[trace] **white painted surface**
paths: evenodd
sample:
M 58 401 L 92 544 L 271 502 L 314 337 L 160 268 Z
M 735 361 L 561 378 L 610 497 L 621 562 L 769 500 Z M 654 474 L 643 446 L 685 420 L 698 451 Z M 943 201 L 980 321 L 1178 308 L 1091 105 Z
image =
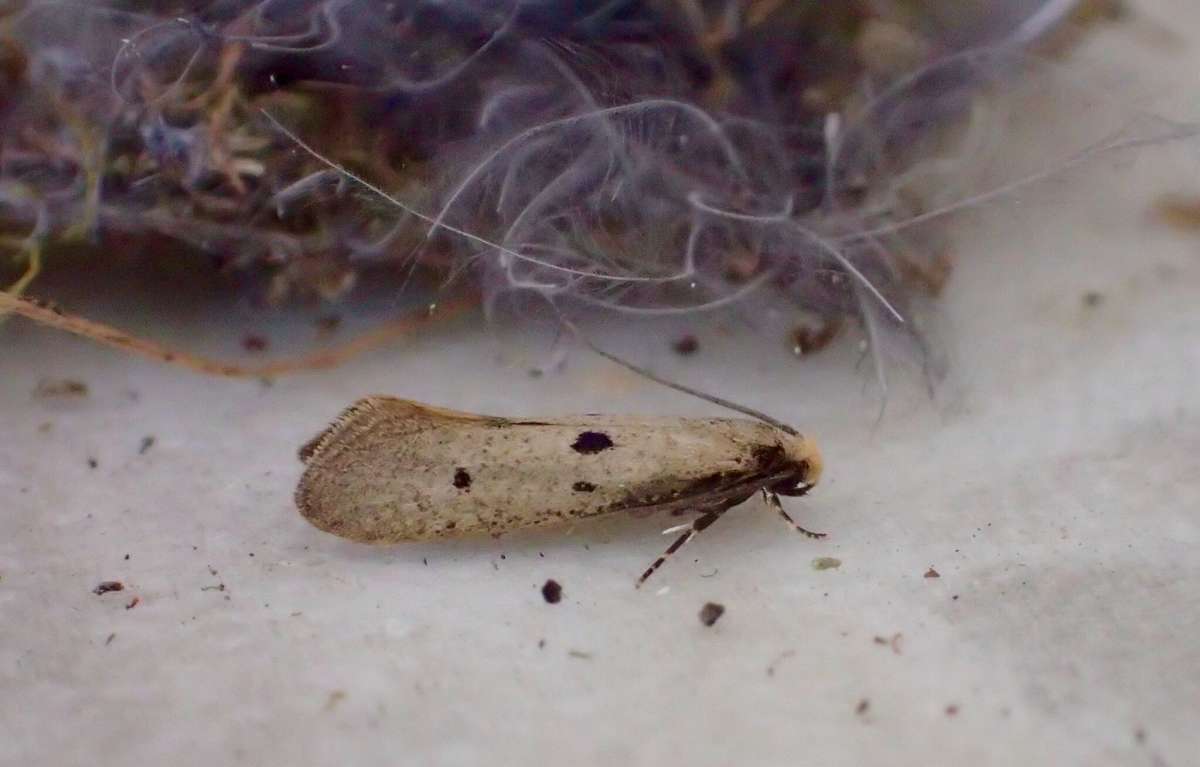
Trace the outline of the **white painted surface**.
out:
M 202 379 L 9 320 L 0 330 L 0 528 L 0 764 L 440 764 L 1186 765 L 1200 763 L 1200 241 L 1164 227 L 1147 212 L 1162 191 L 1200 192 L 1196 149 L 1175 145 L 1099 163 L 956 225 L 958 265 L 941 308 L 951 374 L 932 403 L 915 386 L 897 385 L 881 427 L 872 429 L 876 401 L 849 341 L 801 364 L 787 357 L 775 337 L 753 345 L 743 337 L 701 330 L 702 351 L 686 361 L 643 339 L 625 347 L 664 373 L 774 413 L 823 439 L 827 481 L 806 501 L 787 503 L 805 525 L 833 534 L 822 544 L 793 535 L 754 501 L 730 513 L 638 592 L 632 580 L 667 542 L 657 533 L 673 521 L 621 519 L 499 539 L 375 550 L 339 541 L 308 527 L 291 505 L 299 445 L 356 396 L 379 391 L 494 414 L 590 411 L 713 413 L 578 352 L 564 374 L 531 379 L 509 345 L 454 325 L 334 371 L 262 384 Z M 1191 2 L 1145 2 L 1143 19 L 1101 33 L 1086 50 L 1124 65 L 1139 89 L 1185 108 L 1196 105 L 1200 14 Z M 285 350 L 312 332 L 256 315 L 162 303 L 156 334 L 213 354 L 236 357 L 242 332 L 265 330 Z M 68 404 L 31 397 L 39 377 L 83 378 L 92 393 Z M 121 321 L 120 293 L 89 303 L 93 315 Z M 702 628 L 696 613 L 710 599 L 728 607 L 717 626 Z M 563 603 L 545 605 L 538 588 L 550 576 L 564 585 Z M 76 306 L 94 287 L 58 284 L 57 296 Z M 96 597 L 90 589 L 107 579 L 123 580 L 127 591 Z M 813 570 L 815 556 L 840 557 L 840 569 Z M 1063 122 L 1066 106 L 1049 101 L 1047 122 Z M 1089 289 L 1105 295 L 1093 309 L 1080 302 Z M 157 443 L 143 456 L 138 443 L 152 433 Z

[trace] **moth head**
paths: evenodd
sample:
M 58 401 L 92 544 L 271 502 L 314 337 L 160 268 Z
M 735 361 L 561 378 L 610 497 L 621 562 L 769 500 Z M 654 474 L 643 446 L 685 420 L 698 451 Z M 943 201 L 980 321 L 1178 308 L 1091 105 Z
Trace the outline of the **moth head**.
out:
M 789 435 L 782 442 L 785 460 L 784 464 L 788 473 L 786 477 L 772 485 L 769 489 L 779 495 L 792 496 L 800 496 L 805 494 L 815 486 L 819 480 L 823 469 L 823 461 L 820 451 L 812 440 L 800 435 Z

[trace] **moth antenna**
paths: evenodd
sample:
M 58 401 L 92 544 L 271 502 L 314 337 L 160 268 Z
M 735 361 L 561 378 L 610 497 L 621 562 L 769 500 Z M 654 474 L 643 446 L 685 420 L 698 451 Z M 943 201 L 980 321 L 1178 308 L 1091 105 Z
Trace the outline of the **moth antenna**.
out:
M 797 524 L 784 509 L 778 495 L 764 488 L 761 492 L 766 503 L 780 515 L 789 526 L 807 537 L 818 540 L 828 536 L 824 533 L 817 533 L 809 530 Z
M 601 348 L 592 341 L 570 321 L 560 315 L 562 323 L 594 353 L 656 383 L 759 420 L 790 435 L 797 436 L 798 432 L 792 427 L 762 412 L 720 397 L 663 378 L 646 369 Z
M 639 588 L 650 576 L 662 566 L 669 557 L 680 549 L 689 541 L 720 518 L 732 505 L 725 505 L 709 511 L 698 517 L 687 527 L 686 531 L 667 548 L 645 571 L 638 579 L 635 584 L 635 588 Z

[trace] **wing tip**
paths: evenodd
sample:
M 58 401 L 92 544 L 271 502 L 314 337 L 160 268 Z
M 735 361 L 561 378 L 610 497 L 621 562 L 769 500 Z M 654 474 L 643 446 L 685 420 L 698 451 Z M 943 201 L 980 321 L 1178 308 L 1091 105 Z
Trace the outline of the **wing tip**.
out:
M 392 399 L 384 396 L 371 396 L 359 399 L 346 408 L 325 428 L 315 436 L 303 444 L 298 451 L 298 457 L 302 463 L 307 463 L 318 454 L 341 433 L 346 426 L 363 416 L 376 410 L 382 402 Z

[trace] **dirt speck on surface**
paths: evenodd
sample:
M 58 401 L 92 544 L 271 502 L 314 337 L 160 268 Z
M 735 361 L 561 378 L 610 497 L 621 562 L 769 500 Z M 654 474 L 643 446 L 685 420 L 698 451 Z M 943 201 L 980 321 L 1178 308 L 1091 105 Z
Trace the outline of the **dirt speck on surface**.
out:
M 959 712 L 959 706 L 956 704 L 950 704 L 945 707 L 945 713 L 947 717 L 955 717 Z
M 814 570 L 821 571 L 840 568 L 842 562 L 840 559 L 831 557 L 817 557 L 812 560 L 811 565 Z
M 87 460 L 88 467 L 93 470 L 98 468 L 98 459 L 90 456 Z
M 255 334 L 247 334 L 242 339 L 241 345 L 245 351 L 253 353 L 261 353 L 266 351 L 269 346 L 269 342 L 267 338 L 261 335 Z
M 152 435 L 147 435 L 141 439 L 139 446 L 138 453 L 140 455 L 145 455 L 154 445 L 157 439 Z
M 67 378 L 60 379 L 42 378 L 36 385 L 33 394 L 36 398 L 43 399 L 76 398 L 86 397 L 89 393 L 89 386 L 80 380 Z
M 783 652 L 770 663 L 766 670 L 767 677 L 772 677 L 774 676 L 779 665 L 785 660 L 796 655 L 796 650 L 788 650 Z
M 125 605 L 125 609 L 128 610 L 132 609 L 139 605 L 141 601 L 140 597 L 134 596 L 132 600 Z
M 702 624 L 706 626 L 712 626 L 722 617 L 726 610 L 723 604 L 708 602 L 701 609 L 699 613 L 699 619 Z
M 890 646 L 894 654 L 898 655 L 902 654 L 902 646 L 903 634 L 898 632 L 889 638 L 883 636 L 877 635 L 872 639 L 876 645 Z
M 1083 294 L 1082 299 L 1083 305 L 1088 308 L 1095 308 L 1101 305 L 1104 300 L 1104 296 L 1102 293 L 1095 291 L 1088 291 Z
M 935 579 L 941 577 L 939 572 L 931 565 L 925 573 L 924 573 L 923 577 L 927 579 Z
M 326 335 L 332 334 L 340 328 L 342 321 L 341 316 L 336 314 L 321 316 L 314 322 L 319 333 Z
M 690 356 L 696 353 L 699 349 L 699 341 L 694 335 L 688 334 L 679 338 L 672 343 L 672 349 L 681 356 Z
M 547 603 L 552 604 L 556 604 L 561 601 L 563 593 L 562 586 L 556 581 L 552 579 L 548 579 L 543 585 L 541 589 L 542 596 Z
M 105 646 L 110 645 L 114 640 L 116 636 L 116 632 L 109 634 L 105 641 Z
M 96 595 L 102 595 L 106 593 L 124 590 L 125 587 L 123 583 L 119 581 L 101 581 L 91 592 Z
M 860 716 L 864 716 L 869 711 L 870 705 L 870 701 L 864 697 L 858 703 L 855 709 L 855 713 Z
M 331 711 L 342 701 L 346 699 L 347 693 L 342 690 L 334 690 L 329 693 L 325 706 L 325 711 Z
M 574 658 L 589 660 L 593 658 L 593 654 L 573 649 L 568 651 L 568 656 Z

